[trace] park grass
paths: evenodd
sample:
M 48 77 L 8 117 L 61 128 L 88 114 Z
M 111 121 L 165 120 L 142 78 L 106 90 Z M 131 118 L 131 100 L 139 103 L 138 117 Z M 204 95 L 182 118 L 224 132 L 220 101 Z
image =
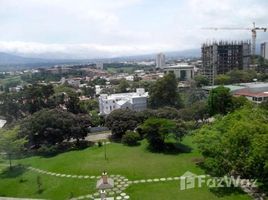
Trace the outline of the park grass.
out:
M 130 180 L 151 179 L 156 178 L 181 176 L 187 171 L 197 174 L 201 174 L 205 173 L 194 162 L 202 157 L 192 142 L 192 136 L 186 136 L 180 146 L 181 152 L 170 154 L 148 152 L 146 141 L 142 141 L 141 146 L 132 147 L 128 147 L 118 143 L 106 144 L 107 160 L 105 160 L 104 154 L 105 146 L 100 147 L 96 146 L 82 150 L 63 153 L 53 157 L 43 157 L 35 156 L 15 161 L 16 164 L 21 164 L 25 166 L 30 166 L 57 173 L 61 173 L 73 175 L 90 175 L 99 176 L 103 170 L 108 171 L 108 174 L 118 174 L 124 176 Z M 95 188 L 96 180 L 86 179 L 74 179 L 62 178 L 41 174 L 35 172 L 26 170 L 22 173 L 15 176 L 10 175 L 0 174 L 0 196 L 30 197 L 34 198 L 63 199 L 70 197 L 72 192 L 74 197 L 89 194 L 96 192 Z M 228 196 L 218 197 L 217 194 L 213 193 L 207 188 L 197 188 L 192 190 L 182 191 L 179 190 L 179 181 L 169 181 L 171 182 L 151 183 L 130 185 L 126 192 L 133 199 L 151 200 L 152 199 L 216 199 L 222 199 L 226 200 L 239 199 L 249 199 L 246 194 L 229 194 Z M 44 191 L 40 194 L 37 193 L 37 176 L 39 175 L 43 183 Z M 189 153 L 189 147 L 193 148 Z
M 32 198 L 58 199 L 57 200 L 67 199 L 72 196 L 74 197 L 89 194 L 95 192 L 95 181 L 80 179 L 82 180 L 76 179 L 61 178 L 40 174 L 34 173 L 30 171 L 26 170 L 26 171 L 19 174 L 10 172 L 3 172 L 0 177 L 0 196 Z M 38 192 L 37 179 L 38 175 L 39 176 L 42 184 L 40 193 Z
M 107 159 L 105 161 L 104 154 L 105 147 L 97 147 L 97 146 L 80 151 L 75 151 L 64 153 L 54 157 L 49 158 L 39 157 L 33 157 L 19 161 L 19 163 L 58 173 L 89 175 L 95 175 L 100 174 L 104 170 L 108 171 L 109 174 L 119 174 L 132 179 L 159 178 L 173 176 L 180 176 L 188 170 L 197 174 L 202 174 L 203 171 L 194 164 L 194 160 L 200 157 L 199 153 L 194 148 L 191 153 L 166 154 L 162 153 L 152 153 L 147 150 L 147 143 L 143 140 L 141 146 L 132 147 L 124 146 L 121 144 L 115 143 L 106 145 Z M 190 138 L 186 138 L 185 143 L 187 143 Z M 182 146 L 183 149 L 186 146 Z
M 179 180 L 178 182 L 166 182 L 150 183 L 138 184 L 130 186 L 126 191 L 127 194 L 130 194 L 132 200 L 148 199 L 159 200 L 167 200 L 165 199 L 172 200 L 209 200 L 250 200 L 251 198 L 239 190 L 231 193 L 222 194 L 217 192 L 212 192 L 209 188 L 205 187 L 190 189 L 184 190 L 180 190 Z

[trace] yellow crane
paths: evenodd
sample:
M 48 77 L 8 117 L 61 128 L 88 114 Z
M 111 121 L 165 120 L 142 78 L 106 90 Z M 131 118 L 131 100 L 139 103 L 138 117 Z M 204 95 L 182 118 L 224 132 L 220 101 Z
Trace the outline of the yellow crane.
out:
M 256 43 L 257 31 L 261 31 L 266 32 L 267 30 L 267 28 L 265 27 L 256 27 L 255 22 L 253 22 L 253 27 L 251 28 L 243 28 L 227 27 L 222 27 L 216 28 L 218 27 L 212 27 L 204 28 L 202 29 L 212 30 L 216 30 L 214 31 L 221 30 L 250 30 L 252 33 L 252 56 L 254 57 L 256 54 Z

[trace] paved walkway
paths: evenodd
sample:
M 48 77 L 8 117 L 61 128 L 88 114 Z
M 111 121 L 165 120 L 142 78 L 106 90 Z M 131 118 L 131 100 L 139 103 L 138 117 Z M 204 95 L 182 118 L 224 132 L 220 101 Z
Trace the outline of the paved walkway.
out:
M 111 133 L 112 132 L 108 131 L 103 133 L 89 134 L 86 138 L 85 136 L 85 140 L 95 142 L 100 140 L 104 140 L 108 139 L 111 135 Z
M 112 175 L 108 176 L 111 177 L 114 181 L 114 186 L 112 189 L 108 189 L 106 190 L 107 194 L 107 197 L 111 197 L 115 199 L 116 200 L 127 200 L 131 198 L 125 193 L 124 194 L 124 190 L 132 184 L 143 184 L 156 182 L 177 181 L 181 179 L 181 177 L 172 177 L 152 178 L 148 179 L 130 180 L 123 176 L 119 175 Z M 96 180 L 96 181 L 101 178 L 101 176 L 89 175 L 83 175 L 65 174 L 53 172 L 48 171 L 32 167 L 28 167 L 28 169 L 36 173 L 38 173 L 56 177 L 60 178 L 81 179 L 89 179 Z M 251 190 L 249 188 L 250 183 L 243 183 L 243 179 L 240 185 L 244 192 L 248 194 L 256 200 L 262 200 L 264 199 L 263 194 L 258 194 L 258 195 Z M 92 200 L 100 198 L 100 194 L 97 190 L 94 194 L 90 194 L 84 195 L 77 197 L 72 198 L 71 200 L 75 200 L 92 199 Z M 34 199 L 30 199 L 10 198 L 0 197 L 0 200 L 32 200 Z
M 180 180 L 180 177 L 174 177 L 147 179 L 134 180 L 130 180 L 123 176 L 119 175 L 112 175 L 108 176 L 111 177 L 114 181 L 114 188 L 106 190 L 107 194 L 107 196 L 111 197 L 115 197 L 115 200 L 123 200 L 130 199 L 130 198 L 127 194 L 123 192 L 129 185 L 134 184 L 147 183 L 158 182 L 173 181 Z M 37 173 L 53 176 L 60 178 L 82 179 L 90 179 L 97 180 L 101 178 L 101 176 L 87 175 L 76 175 L 57 173 L 44 170 L 32 167 L 28 167 L 28 169 Z M 99 192 L 96 191 L 96 193 L 92 194 L 85 195 L 73 198 L 71 199 L 73 200 L 92 199 L 99 198 L 100 196 Z

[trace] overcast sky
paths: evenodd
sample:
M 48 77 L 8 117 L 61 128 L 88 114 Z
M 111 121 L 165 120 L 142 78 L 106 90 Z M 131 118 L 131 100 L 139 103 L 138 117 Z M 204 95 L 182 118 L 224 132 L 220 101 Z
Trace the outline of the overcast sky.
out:
M 57 56 L 77 58 L 109 57 L 127 55 L 145 54 L 150 53 L 172 51 L 200 48 L 201 43 L 207 41 L 223 39 L 239 39 L 244 40 L 251 39 L 251 33 L 248 31 L 210 31 L 200 29 L 203 27 L 251 27 L 254 20 L 258 26 L 268 26 L 268 0 L 0 0 L 0 51 L 19 54 L 29 56 L 45 56 L 50 57 Z M 258 42 L 268 41 L 268 33 L 258 33 Z

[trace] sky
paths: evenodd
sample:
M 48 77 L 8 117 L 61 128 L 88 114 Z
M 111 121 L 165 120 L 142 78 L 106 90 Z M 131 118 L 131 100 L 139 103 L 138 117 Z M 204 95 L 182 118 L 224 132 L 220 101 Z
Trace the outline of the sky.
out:
M 0 52 L 4 52 L 31 57 L 62 58 L 99 58 L 147 54 L 160 52 L 177 51 L 200 48 L 202 43 L 218 40 L 251 40 L 251 31 L 219 31 L 202 29 L 208 27 L 252 27 L 252 22 L 256 22 L 256 26 L 268 26 L 268 0 L 263 0 L 0 0 Z M 268 41 L 268 33 L 259 32 L 257 38 L 259 42 Z

